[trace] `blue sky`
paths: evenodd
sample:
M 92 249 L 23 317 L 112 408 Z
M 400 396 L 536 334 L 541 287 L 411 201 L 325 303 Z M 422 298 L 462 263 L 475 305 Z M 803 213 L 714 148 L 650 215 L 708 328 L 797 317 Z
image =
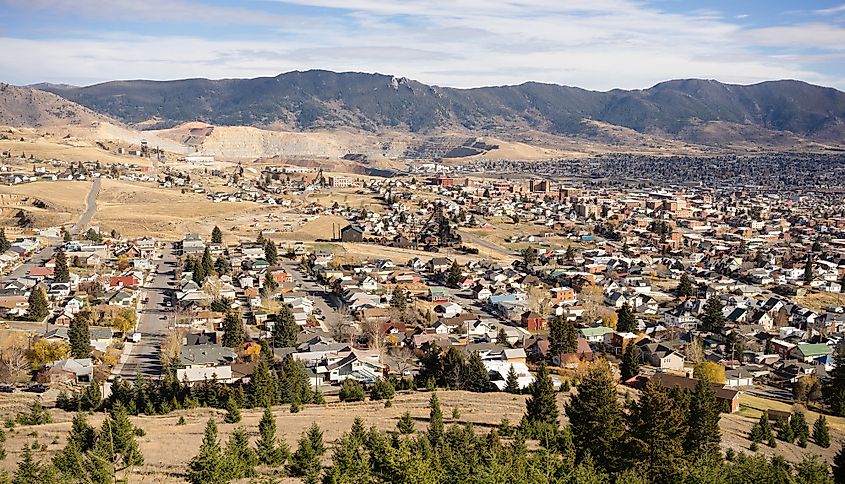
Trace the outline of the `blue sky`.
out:
M 172 79 L 194 77 L 215 78 L 273 76 L 286 71 L 318 68 L 340 71 L 382 72 L 444 86 L 467 87 L 521 83 L 529 80 L 578 86 L 590 89 L 645 88 L 666 79 L 698 77 L 743 84 L 790 77 L 845 90 L 845 1 L 721 0 L 706 2 L 687 0 L 274 0 L 226 2 L 218 0 L 0 0 L 0 82 L 26 84 L 44 81 L 85 85 L 115 79 Z

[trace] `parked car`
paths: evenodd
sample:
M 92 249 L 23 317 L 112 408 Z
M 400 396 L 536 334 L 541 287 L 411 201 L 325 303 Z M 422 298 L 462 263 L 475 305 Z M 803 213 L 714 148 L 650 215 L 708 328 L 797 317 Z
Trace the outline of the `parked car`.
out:
M 43 384 L 38 383 L 30 386 L 25 390 L 26 392 L 35 393 L 40 393 L 38 394 L 44 393 L 48 390 L 47 386 Z
M 12 385 L 7 385 L 3 384 L 5 385 L 0 385 L 0 393 L 14 393 L 16 392 L 16 388 Z

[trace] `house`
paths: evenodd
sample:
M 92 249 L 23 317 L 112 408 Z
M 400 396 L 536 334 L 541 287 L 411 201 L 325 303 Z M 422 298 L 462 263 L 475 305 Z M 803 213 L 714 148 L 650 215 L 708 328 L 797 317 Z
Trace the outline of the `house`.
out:
M 450 292 L 445 288 L 436 286 L 431 286 L 433 287 L 429 287 L 429 298 L 431 302 L 438 303 L 444 303 L 452 301 L 452 296 Z
M 683 371 L 685 358 L 672 348 L 661 343 L 657 343 L 647 339 L 642 339 L 637 345 L 641 353 L 643 359 L 653 366 L 664 370 Z
M 359 382 L 367 384 L 371 384 L 383 376 L 385 365 L 379 362 L 379 357 L 378 353 L 372 353 L 353 349 L 347 356 L 336 361 L 323 365 L 319 365 L 315 369 L 318 379 L 321 383 L 334 384 L 338 384 L 347 379 L 353 379 Z
M 811 363 L 816 359 L 820 357 L 831 355 L 832 351 L 831 347 L 825 344 L 816 344 L 800 343 L 793 348 L 789 353 L 790 356 L 803 362 L 807 363 Z
M 739 401 L 740 391 L 729 388 L 722 384 L 713 382 L 711 384 L 716 396 L 717 401 L 722 405 L 723 412 L 734 413 L 739 409 Z M 678 387 L 693 392 L 698 381 L 696 378 L 689 378 L 668 373 L 658 372 L 653 377 L 666 388 L 674 388 Z M 629 381 L 631 386 L 638 388 L 643 388 L 649 378 L 641 375 Z
M 363 238 L 364 230 L 360 226 L 351 224 L 346 226 L 341 229 L 341 233 L 340 240 L 343 242 L 362 242 Z
M 731 369 L 726 370 L 726 381 L 725 386 L 731 388 L 747 388 L 753 386 L 753 375 L 747 371 L 741 368 Z
M 542 331 L 546 329 L 547 323 L 546 318 L 537 313 L 533 311 L 525 311 L 521 316 L 520 320 L 522 325 L 526 327 L 530 331 Z
M 232 370 L 231 365 L 237 357 L 231 348 L 216 345 L 204 344 L 202 345 L 189 345 L 183 346 L 180 355 L 181 368 L 177 368 L 177 380 L 182 381 L 186 380 L 190 385 L 197 382 L 215 379 L 223 383 L 229 383 L 232 379 Z
M 67 359 L 54 362 L 37 375 L 37 381 L 44 383 L 88 384 L 93 380 L 94 365 L 91 358 L 83 359 Z
M 452 261 L 447 258 L 440 257 L 437 257 L 430 259 L 427 265 L 429 272 L 436 273 L 441 273 L 449 269 L 452 265 Z
M 580 328 L 578 330 L 580 337 L 585 339 L 589 343 L 602 343 L 604 340 L 606 335 L 615 332 L 611 328 L 604 326 L 594 326 L 596 327 Z
M 507 376 L 512 367 L 517 376 L 517 383 L 520 389 L 526 389 L 535 381 L 527 366 L 524 362 L 513 362 L 501 360 L 482 360 L 485 368 L 490 376 L 491 383 L 500 391 L 504 391 L 507 384 Z

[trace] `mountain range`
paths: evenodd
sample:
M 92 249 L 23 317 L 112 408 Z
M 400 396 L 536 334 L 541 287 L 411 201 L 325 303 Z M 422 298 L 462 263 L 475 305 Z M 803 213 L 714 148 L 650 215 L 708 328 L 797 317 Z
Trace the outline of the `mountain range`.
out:
M 845 92 L 792 80 L 771 81 L 750 85 L 737 85 L 697 79 L 666 81 L 644 90 L 592 91 L 575 87 L 529 82 L 519 85 L 463 89 L 433 86 L 408 79 L 379 74 L 311 70 L 250 79 L 150 81 L 146 80 L 114 81 L 83 87 L 43 83 L 33 86 L 139 128 L 164 128 L 195 120 L 217 125 L 240 125 L 300 131 L 341 128 L 373 132 L 397 130 L 423 134 L 450 131 L 490 134 L 524 130 L 560 135 L 590 136 L 597 133 L 598 125 L 606 124 L 669 138 L 707 143 L 713 139 L 739 133 L 746 138 L 799 137 L 821 142 L 840 144 L 845 137 Z

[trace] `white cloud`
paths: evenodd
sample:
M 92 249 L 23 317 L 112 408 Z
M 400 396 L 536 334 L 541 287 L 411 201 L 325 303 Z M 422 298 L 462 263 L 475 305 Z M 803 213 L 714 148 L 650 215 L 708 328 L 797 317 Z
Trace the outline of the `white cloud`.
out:
M 286 23 L 251 20 L 258 13 L 242 8 L 214 7 L 204 14 L 210 20 L 230 15 L 239 22 L 274 26 L 277 36 L 251 39 L 203 38 L 192 36 L 187 26 L 185 36 L 120 36 L 62 39 L 0 39 L 0 70 L 13 82 L 50 81 L 84 83 L 120 78 L 251 77 L 311 68 L 387 73 L 414 78 L 426 83 L 463 87 L 519 83 L 530 80 L 580 86 L 593 89 L 644 88 L 666 79 L 698 77 L 741 83 L 791 77 L 845 88 L 845 82 L 834 74 L 811 70 L 812 59 L 794 53 L 796 45 L 836 53 L 843 44 L 842 29 L 825 24 L 800 25 L 749 30 L 709 10 L 686 14 L 667 13 L 629 0 L 603 0 L 555 2 L 544 0 L 406 0 L 402 2 L 379 0 L 285 0 L 290 3 L 336 9 L 336 15 L 303 18 Z M 171 2 L 154 0 L 175 19 L 197 8 L 186 0 Z M 153 9 L 139 5 L 137 15 L 157 15 Z M 83 0 L 84 6 L 100 2 Z M 120 0 L 121 7 L 131 2 Z

